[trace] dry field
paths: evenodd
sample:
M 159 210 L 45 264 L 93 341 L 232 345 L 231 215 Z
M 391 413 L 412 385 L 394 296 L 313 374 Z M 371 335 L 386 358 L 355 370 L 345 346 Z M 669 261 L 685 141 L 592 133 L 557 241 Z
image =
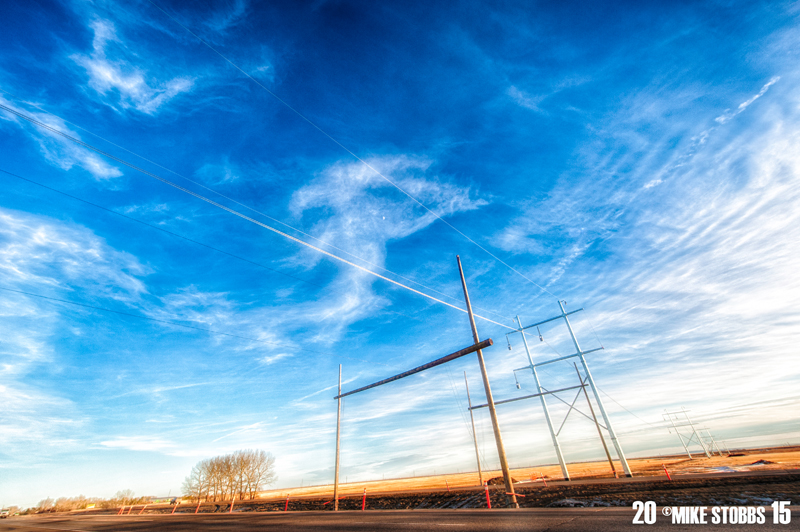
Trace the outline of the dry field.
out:
M 628 460 L 634 476 L 655 476 L 665 477 L 664 464 L 673 478 L 692 473 L 707 473 L 731 471 L 760 471 L 800 469 L 800 447 L 783 447 L 779 448 L 740 450 L 732 451 L 732 456 L 699 457 L 689 460 L 686 455 L 633 459 Z M 340 483 L 341 495 L 361 495 L 365 488 L 368 493 L 402 492 L 427 489 L 442 490 L 461 487 L 473 487 L 479 485 L 477 472 L 369 481 L 364 482 Z M 562 480 L 558 464 L 512 469 L 512 477 L 520 483 L 519 487 L 541 485 L 543 475 L 545 481 Z M 333 484 L 271 490 L 260 492 L 260 500 L 282 500 L 286 498 L 331 497 L 333 490 Z M 567 464 L 573 480 L 589 478 L 613 478 L 608 461 Z M 502 476 L 501 471 L 484 471 L 484 480 Z M 615 461 L 616 470 L 621 473 L 621 466 Z

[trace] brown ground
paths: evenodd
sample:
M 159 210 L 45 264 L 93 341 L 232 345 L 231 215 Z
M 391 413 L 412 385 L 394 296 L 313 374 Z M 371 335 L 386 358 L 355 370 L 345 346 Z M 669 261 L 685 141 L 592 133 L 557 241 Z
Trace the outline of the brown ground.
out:
M 711 458 L 694 454 L 695 458 L 690 461 L 686 455 L 636 459 L 630 459 L 629 464 L 634 476 L 659 476 L 665 478 L 663 464 L 673 477 L 691 473 L 709 473 L 721 471 L 715 468 L 729 468 L 735 471 L 756 471 L 800 469 L 800 446 L 732 451 L 730 456 L 715 456 Z M 479 486 L 477 472 L 467 473 L 394 479 L 340 484 L 340 494 L 345 495 L 362 495 L 364 488 L 369 492 L 400 492 L 424 489 L 441 489 Z M 260 497 L 267 500 L 276 499 L 332 496 L 333 484 L 325 485 L 264 491 L 260 493 Z M 540 485 L 542 476 L 548 481 L 563 479 L 559 465 L 545 465 L 511 470 L 512 478 L 522 482 L 520 489 L 533 480 Z M 608 461 L 567 464 L 572 479 L 599 478 L 614 478 Z M 501 471 L 485 471 L 484 480 L 502 476 Z M 616 470 L 621 473 L 622 469 L 619 463 L 615 462 Z M 773 463 L 752 465 L 761 460 Z
M 572 506 L 630 506 L 635 501 L 654 501 L 660 506 L 739 506 L 743 505 L 768 506 L 773 500 L 787 500 L 796 505 L 800 500 L 800 447 L 735 451 L 729 456 L 700 457 L 690 460 L 685 456 L 670 456 L 628 460 L 634 475 L 633 479 L 614 479 L 608 462 L 597 462 L 568 464 L 573 482 L 563 482 L 558 465 L 513 469 L 512 474 L 521 507 Z M 425 509 L 486 508 L 486 492 L 478 483 L 477 473 L 456 474 L 340 484 L 340 510 L 360 510 L 365 489 L 367 489 L 366 509 Z M 288 511 L 311 510 L 332 510 L 332 485 L 266 490 L 254 501 L 235 501 L 235 511 L 283 511 L 288 505 Z M 187 501 L 176 508 L 168 505 L 149 505 L 145 513 L 194 513 L 197 505 Z M 501 483 L 489 489 L 492 507 L 500 508 L 509 506 Z M 201 504 L 200 513 L 229 512 L 231 501 Z M 485 471 L 483 479 L 502 479 L 500 471 Z M 665 465 L 673 479 L 669 481 L 664 472 Z M 109 513 L 109 510 L 94 511 L 90 513 Z M 139 514 L 141 506 L 132 511 Z

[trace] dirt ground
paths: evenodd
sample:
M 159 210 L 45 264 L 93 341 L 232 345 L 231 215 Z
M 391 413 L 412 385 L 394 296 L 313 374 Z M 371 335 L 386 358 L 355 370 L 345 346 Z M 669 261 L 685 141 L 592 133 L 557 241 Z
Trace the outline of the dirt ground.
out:
M 691 461 L 686 455 L 631 459 L 627 460 L 634 476 L 657 476 L 666 478 L 663 465 L 673 478 L 684 474 L 745 471 L 759 471 L 800 469 L 800 446 L 774 448 L 731 451 L 731 456 L 714 456 L 710 458 L 695 454 Z M 477 472 L 434 476 L 402 478 L 363 482 L 340 483 L 340 494 L 345 495 L 361 495 L 366 488 L 367 492 L 400 492 L 427 489 L 448 489 L 480 486 Z M 559 465 L 555 464 L 515 469 L 511 471 L 512 478 L 520 482 L 520 490 L 528 483 L 542 484 L 542 476 L 545 482 L 563 479 Z M 276 499 L 332 496 L 333 484 L 325 485 L 263 491 L 259 497 L 267 500 Z M 567 464 L 572 480 L 592 478 L 614 478 L 608 461 Z M 483 480 L 502 476 L 501 471 L 484 471 Z M 621 476 L 622 470 L 619 462 L 615 462 L 615 468 Z
M 667 456 L 628 460 L 634 479 L 615 478 L 607 461 L 568 464 L 572 482 L 564 482 L 557 465 L 513 469 L 512 474 L 521 507 L 573 507 L 630 506 L 635 501 L 655 501 L 658 506 L 767 506 L 776 500 L 800 502 L 800 446 L 732 451 L 731 455 L 705 457 Z M 340 484 L 340 510 L 360 510 L 363 502 L 367 510 L 487 508 L 487 490 L 479 484 L 477 472 Z M 234 501 L 235 512 L 294 511 L 332 511 L 333 485 L 324 485 L 265 491 L 256 500 Z M 165 505 L 150 505 L 141 513 L 229 513 L 231 502 L 203 503 L 200 507 L 187 501 L 176 507 Z M 500 471 L 487 471 L 482 478 L 490 480 L 489 495 L 493 509 L 509 507 Z M 117 510 L 100 510 L 95 513 L 115 513 Z M 671 477 L 669 481 L 664 470 L 665 465 Z

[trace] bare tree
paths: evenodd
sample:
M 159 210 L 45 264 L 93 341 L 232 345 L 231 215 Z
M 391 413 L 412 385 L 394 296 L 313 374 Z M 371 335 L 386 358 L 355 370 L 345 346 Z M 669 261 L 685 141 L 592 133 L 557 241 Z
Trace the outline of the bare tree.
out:
M 135 495 L 133 491 L 129 489 L 124 489 L 126 490 L 121 490 L 116 493 L 115 498 L 122 505 L 127 505 L 131 504 L 136 500 Z
M 198 464 L 193 467 L 189 476 L 185 478 L 182 488 L 183 494 L 199 502 L 203 495 L 207 485 L 207 479 L 201 464 Z
M 258 492 L 268 485 L 272 484 L 277 480 L 277 476 L 274 465 L 275 459 L 271 454 L 262 450 L 254 451 L 250 469 L 252 472 L 252 479 L 250 483 L 250 499 L 255 498 Z
M 47 511 L 54 507 L 54 502 L 55 502 L 52 498 L 48 497 L 48 498 L 41 500 L 37 505 L 38 510 L 41 511 Z
M 255 498 L 258 492 L 267 485 L 274 483 L 277 478 L 274 469 L 274 456 L 262 450 L 240 450 L 228 455 L 219 456 L 208 459 L 202 460 L 194 466 L 190 474 L 185 480 L 182 487 L 183 494 L 197 500 L 204 499 L 208 501 L 224 500 L 234 497 L 238 499 Z

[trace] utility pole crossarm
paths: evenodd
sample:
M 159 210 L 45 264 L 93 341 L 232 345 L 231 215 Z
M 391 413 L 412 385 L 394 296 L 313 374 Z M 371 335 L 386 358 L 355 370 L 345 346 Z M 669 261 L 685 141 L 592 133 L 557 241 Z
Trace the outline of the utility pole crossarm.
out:
M 514 332 L 518 332 L 524 330 L 542 325 L 562 318 L 584 310 L 584 308 L 580 308 L 573 311 L 568 312 L 561 315 L 538 322 L 528 326 L 522 327 Z M 508 334 L 513 334 L 513 332 L 512 332 Z
M 490 338 L 435 360 L 394 376 L 374 383 L 343 394 L 335 396 L 334 399 L 337 399 L 376 387 L 423 371 L 480 350 L 493 345 L 493 340 Z
M 597 348 L 561 357 L 543 362 L 533 365 L 533 367 L 538 367 L 565 360 L 583 355 L 592 353 L 600 350 L 604 350 L 604 347 Z M 526 366 L 513 371 L 520 371 L 526 369 L 530 369 L 531 366 Z
M 575 386 L 534 394 L 524 396 L 500 401 L 495 401 L 494 404 L 497 405 L 509 403 L 526 399 L 538 397 L 545 395 L 553 394 L 565 391 L 582 388 L 583 387 L 588 386 L 588 384 L 584 384 Z M 482 404 L 480 405 L 472 406 L 468 409 L 474 410 L 488 407 L 488 404 Z

